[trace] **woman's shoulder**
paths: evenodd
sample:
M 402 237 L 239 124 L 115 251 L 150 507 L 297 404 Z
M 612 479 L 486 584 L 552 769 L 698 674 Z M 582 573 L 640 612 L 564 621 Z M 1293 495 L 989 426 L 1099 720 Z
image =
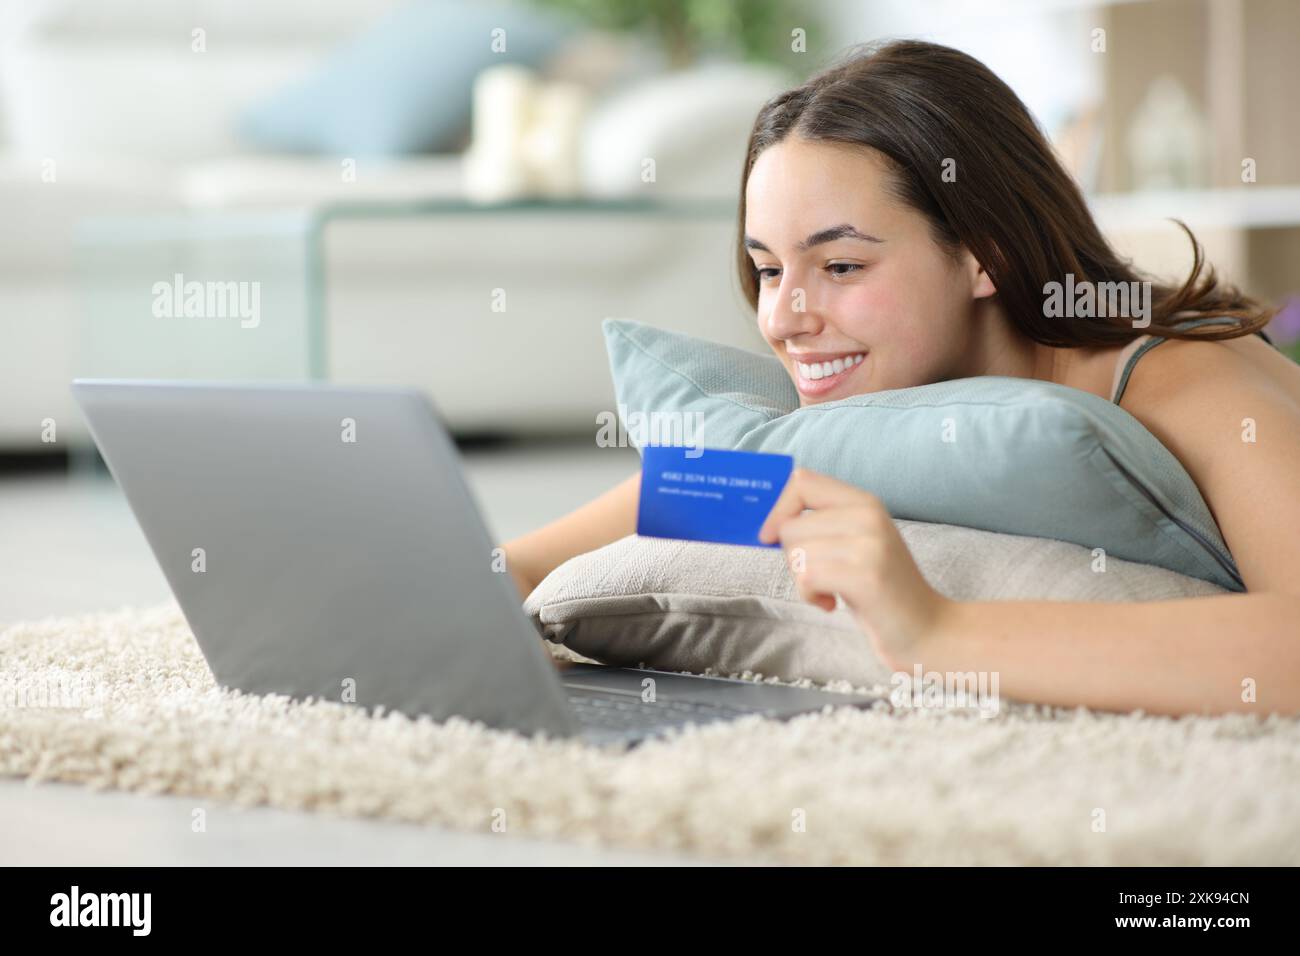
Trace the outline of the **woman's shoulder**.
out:
M 1120 405 L 1145 425 L 1180 461 L 1204 496 L 1251 590 L 1292 588 L 1295 548 L 1294 528 L 1300 509 L 1300 367 L 1256 335 L 1219 341 L 1168 340 L 1149 350 L 1136 364 Z
M 1133 366 L 1121 405 L 1137 417 L 1170 408 L 1203 406 L 1208 403 L 1269 394 L 1284 402 L 1294 402 L 1300 410 L 1300 366 L 1255 334 L 1222 340 L 1169 339 L 1145 350 Z
M 1148 350 L 1134 366 L 1120 405 L 1148 428 L 1182 463 L 1214 509 L 1215 502 L 1233 486 L 1259 478 L 1262 470 L 1289 468 L 1300 454 L 1300 367 L 1256 335 L 1219 341 L 1167 340 Z

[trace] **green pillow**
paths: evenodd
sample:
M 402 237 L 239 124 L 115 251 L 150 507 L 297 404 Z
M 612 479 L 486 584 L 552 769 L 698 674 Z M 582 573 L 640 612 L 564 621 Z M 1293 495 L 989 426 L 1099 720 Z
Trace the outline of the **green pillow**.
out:
M 791 454 L 798 464 L 867 489 L 879 497 L 893 517 L 1068 541 L 1123 559 L 1162 567 L 1244 592 L 1240 573 L 1197 487 L 1176 458 L 1132 416 L 1110 401 L 1077 389 L 1031 379 L 985 376 L 877 392 L 805 407 L 781 363 L 775 358 L 626 320 L 605 319 L 603 326 L 621 418 L 633 445 L 672 431 L 643 425 L 656 415 L 690 416 L 677 433 L 692 436 L 687 445 Z

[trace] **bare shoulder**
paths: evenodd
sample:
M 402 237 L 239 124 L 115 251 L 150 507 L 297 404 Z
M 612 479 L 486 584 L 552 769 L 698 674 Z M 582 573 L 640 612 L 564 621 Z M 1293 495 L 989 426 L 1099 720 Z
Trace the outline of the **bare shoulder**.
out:
M 1167 341 L 1147 352 L 1136 365 L 1120 405 L 1149 429 L 1182 463 L 1208 503 L 1251 589 L 1296 587 L 1287 581 L 1300 557 L 1300 545 L 1292 542 L 1295 527 L 1300 527 L 1300 368 L 1256 336 L 1219 342 Z
M 1169 340 L 1146 352 L 1134 367 L 1121 405 L 1163 439 L 1160 429 L 1175 424 L 1184 435 L 1188 425 L 1194 433 L 1212 436 L 1218 427 L 1230 422 L 1239 427 L 1243 419 L 1259 419 L 1252 411 L 1291 419 L 1291 425 L 1300 424 L 1300 367 L 1256 336 L 1222 341 Z

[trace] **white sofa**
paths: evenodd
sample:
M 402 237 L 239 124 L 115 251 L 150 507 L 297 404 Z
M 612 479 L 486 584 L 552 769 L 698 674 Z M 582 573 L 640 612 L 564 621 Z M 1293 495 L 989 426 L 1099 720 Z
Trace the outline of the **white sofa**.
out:
M 83 434 L 67 385 L 76 374 L 134 368 L 93 352 L 112 339 L 118 318 L 85 280 L 85 235 L 156 217 L 251 215 L 273 210 L 320 210 L 341 202 L 400 202 L 461 197 L 461 157 L 455 154 L 418 156 L 387 163 L 359 161 L 355 182 L 339 176 L 339 158 L 256 154 L 235 139 L 232 119 L 250 100 L 306 72 L 393 2 L 208 0 L 182 5 L 163 0 L 72 1 L 63 3 L 17 3 L 0 14 L 0 121 L 0 433 L 0 449 L 39 448 L 42 420 L 55 418 L 63 438 Z M 423 218 L 336 222 L 326 233 L 328 373 L 334 380 L 415 384 L 429 389 L 453 429 L 469 431 L 586 431 L 613 401 L 598 323 L 607 315 L 634 318 L 761 349 L 732 277 L 733 214 L 744 141 L 755 110 L 783 79 L 768 71 L 721 65 L 670 77 L 650 76 L 608 92 L 587 121 L 582 180 L 591 196 L 714 199 L 724 211 L 691 224 L 668 216 L 594 222 L 590 216 L 564 214 L 524 220 Z M 659 178 L 651 188 L 639 181 L 640 157 L 655 156 Z M 505 285 L 510 300 L 504 316 L 489 311 L 490 290 Z M 206 53 L 191 51 L 192 29 L 205 28 Z M 168 357 L 154 354 L 152 371 L 168 373 Z M 124 331 L 117 346 L 124 355 L 136 349 Z

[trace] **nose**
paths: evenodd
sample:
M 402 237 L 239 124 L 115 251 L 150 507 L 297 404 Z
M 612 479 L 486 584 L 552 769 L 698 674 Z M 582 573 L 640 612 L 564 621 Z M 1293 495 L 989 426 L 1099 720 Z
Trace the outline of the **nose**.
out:
M 766 319 L 767 332 L 771 338 L 785 340 L 800 335 L 814 334 L 820 329 L 821 321 L 808 288 L 800 283 L 799 277 L 792 272 L 782 274 L 782 281 Z

